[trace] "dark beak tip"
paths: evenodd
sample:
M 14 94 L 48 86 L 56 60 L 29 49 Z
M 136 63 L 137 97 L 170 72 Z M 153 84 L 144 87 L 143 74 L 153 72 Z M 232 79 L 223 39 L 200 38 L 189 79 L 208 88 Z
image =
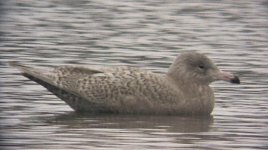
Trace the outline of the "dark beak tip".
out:
M 236 75 L 231 81 L 231 83 L 240 84 L 240 80 Z

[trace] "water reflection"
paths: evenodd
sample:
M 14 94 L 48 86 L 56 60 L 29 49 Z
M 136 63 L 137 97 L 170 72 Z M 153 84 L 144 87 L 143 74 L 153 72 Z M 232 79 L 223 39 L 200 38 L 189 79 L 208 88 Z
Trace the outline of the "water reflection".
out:
M 140 129 L 149 130 L 158 129 L 162 130 L 163 128 L 166 132 L 175 133 L 183 133 L 188 132 L 186 133 L 197 132 L 204 132 L 209 131 L 210 127 L 213 122 L 213 116 L 201 117 L 189 117 L 167 116 L 142 116 L 130 115 L 132 116 L 124 115 L 91 115 L 72 113 L 61 115 L 52 118 L 48 118 L 49 124 L 54 125 L 52 124 L 61 125 L 65 125 L 66 128 L 100 128 L 123 129 Z

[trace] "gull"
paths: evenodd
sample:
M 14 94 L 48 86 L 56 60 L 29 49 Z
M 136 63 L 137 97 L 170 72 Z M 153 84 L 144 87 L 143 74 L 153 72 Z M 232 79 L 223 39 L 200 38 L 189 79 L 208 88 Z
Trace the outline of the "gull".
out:
M 58 66 L 51 69 L 36 68 L 29 66 L 25 66 L 17 62 L 10 62 L 10 65 L 20 70 L 22 75 L 46 88 L 49 91 L 68 104 L 71 108 L 77 112 L 96 113 L 146 114 L 159 115 L 210 115 L 213 110 L 215 101 L 213 89 L 209 86 L 213 81 L 222 80 L 232 83 L 241 84 L 238 77 L 228 72 L 221 71 L 208 57 L 203 54 L 195 52 L 187 52 L 179 54 L 171 65 L 166 73 L 162 74 L 149 71 L 134 67 L 122 66 L 106 68 L 102 67 L 96 68 L 88 66 L 70 65 Z

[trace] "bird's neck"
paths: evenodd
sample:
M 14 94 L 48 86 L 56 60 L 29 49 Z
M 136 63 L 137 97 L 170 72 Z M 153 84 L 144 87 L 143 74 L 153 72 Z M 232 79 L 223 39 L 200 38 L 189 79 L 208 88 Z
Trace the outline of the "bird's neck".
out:
M 214 96 L 213 91 L 209 85 L 207 84 L 203 84 L 199 82 L 197 82 L 186 77 L 182 78 L 183 77 L 179 78 L 173 77 L 168 75 L 168 77 L 170 81 L 175 86 L 176 86 L 179 91 L 183 94 L 186 101 L 185 106 L 185 108 L 193 108 L 188 110 L 195 110 L 195 112 L 191 112 L 191 113 L 196 114 L 210 114 L 214 107 Z

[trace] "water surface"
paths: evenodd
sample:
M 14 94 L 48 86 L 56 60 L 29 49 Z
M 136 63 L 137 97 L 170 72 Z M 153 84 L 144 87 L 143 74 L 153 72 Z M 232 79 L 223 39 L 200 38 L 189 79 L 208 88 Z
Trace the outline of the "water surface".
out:
M 10 0 L 0 2 L 0 106 L 0 149 L 127 149 L 214 149 L 218 150 L 249 149 L 268 149 L 268 69 L 268 4 L 266 0 L 252 1 L 248 0 L 238 1 L 223 0 L 219 1 L 201 1 L 197 3 L 190 3 L 186 1 L 143 1 L 135 2 L 122 0 L 113 2 L 107 1 L 86 1 L 82 0 L 72 1 L 50 0 L 46 1 L 36 0 Z M 122 65 L 135 66 L 161 73 L 165 73 L 174 58 L 178 53 L 190 50 L 195 50 L 206 54 L 215 61 L 221 69 L 233 72 L 241 77 L 242 85 L 233 85 L 223 82 L 218 82 L 211 84 L 215 91 L 216 100 L 215 109 L 210 117 L 151 116 L 145 116 L 98 114 L 75 114 L 72 109 L 39 85 L 18 75 L 18 71 L 5 65 L 9 61 L 18 61 L 29 65 L 46 66 L 68 64 L 82 64 L 115 66 Z

